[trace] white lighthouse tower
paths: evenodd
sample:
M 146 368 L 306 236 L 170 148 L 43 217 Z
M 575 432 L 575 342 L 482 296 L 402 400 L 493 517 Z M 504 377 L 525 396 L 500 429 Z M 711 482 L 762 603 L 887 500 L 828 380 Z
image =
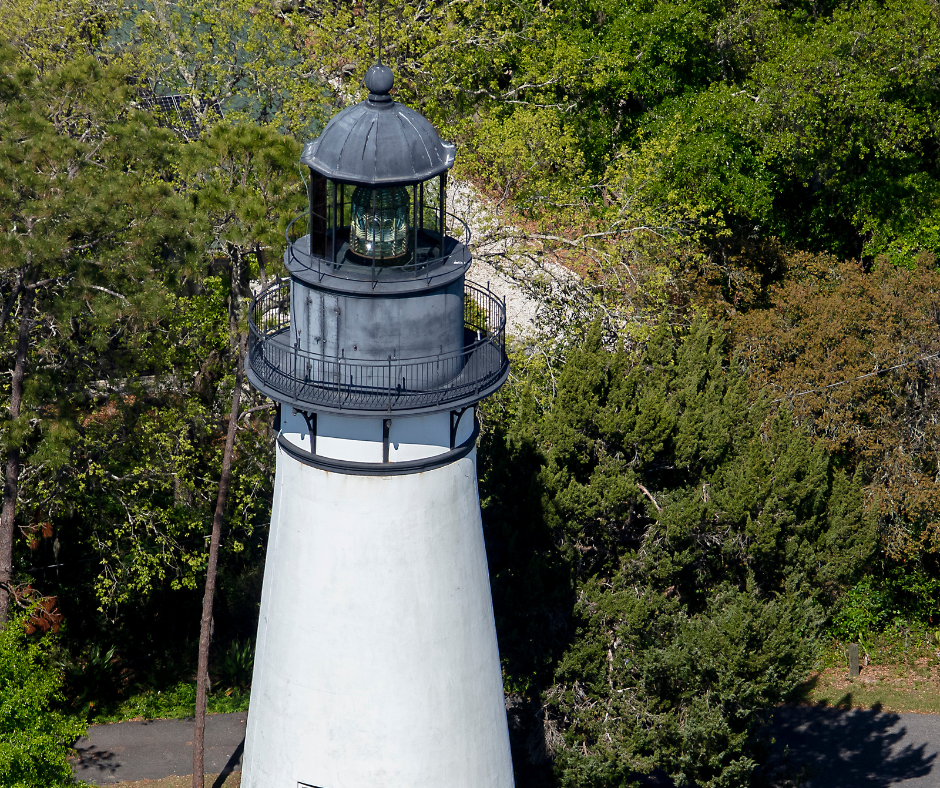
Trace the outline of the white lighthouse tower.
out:
M 369 99 L 334 116 L 319 138 L 307 144 L 300 161 L 310 169 L 309 213 L 292 224 L 285 261 L 290 277 L 265 289 L 252 303 L 247 375 L 255 387 L 279 403 L 275 489 L 260 614 L 242 783 L 249 788 L 512 788 L 514 781 L 477 486 L 475 404 L 501 387 L 508 374 L 504 303 L 464 278 L 471 263 L 466 228 L 445 214 L 446 176 L 455 154 L 424 117 L 391 99 L 392 71 L 380 64 L 367 72 Z

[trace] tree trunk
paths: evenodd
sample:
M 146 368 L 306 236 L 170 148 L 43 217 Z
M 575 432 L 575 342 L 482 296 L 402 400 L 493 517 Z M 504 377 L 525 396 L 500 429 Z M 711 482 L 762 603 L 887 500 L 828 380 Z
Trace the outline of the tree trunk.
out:
M 231 474 L 232 461 L 244 370 L 245 337 L 240 337 L 235 381 L 227 436 L 224 450 L 220 482 L 212 529 L 201 623 L 197 676 L 197 684 L 193 749 L 193 788 L 204 788 L 204 739 L 208 676 L 208 663 L 211 634 L 211 627 L 218 559 L 220 537 Z
M 262 289 L 267 286 L 266 258 L 262 245 L 258 244 L 255 247 L 255 252 L 259 265 L 259 276 Z
M 21 461 L 21 451 L 19 445 L 12 445 L 8 450 L 5 464 L 2 507 L 0 511 L 0 630 L 4 629 L 8 619 L 11 593 L 13 544 L 15 533 L 15 517 Z M 21 299 L 21 311 L 12 377 L 9 414 L 12 422 L 20 417 L 29 345 L 29 334 L 32 323 L 31 318 L 34 290 L 24 287 Z

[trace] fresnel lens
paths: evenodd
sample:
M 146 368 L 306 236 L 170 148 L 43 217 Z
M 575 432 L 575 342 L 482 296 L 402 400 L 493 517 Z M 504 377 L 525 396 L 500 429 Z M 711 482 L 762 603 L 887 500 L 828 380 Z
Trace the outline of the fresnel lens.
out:
M 378 260 L 389 260 L 402 257 L 408 253 L 410 197 L 405 187 L 373 188 L 358 186 L 351 196 L 350 251 L 363 257 Z

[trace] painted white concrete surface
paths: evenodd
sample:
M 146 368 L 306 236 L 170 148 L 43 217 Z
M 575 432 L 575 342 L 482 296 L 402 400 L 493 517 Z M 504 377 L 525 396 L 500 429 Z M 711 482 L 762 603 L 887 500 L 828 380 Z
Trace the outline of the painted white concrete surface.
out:
M 338 416 L 332 414 L 319 414 L 317 418 L 316 453 L 325 457 L 356 462 L 381 463 L 382 459 L 383 419 L 377 418 Z M 404 417 L 392 416 L 389 437 L 389 462 L 397 462 L 429 458 L 450 451 L 450 414 L 446 412 Z M 308 425 L 302 415 L 284 406 L 281 419 L 281 432 L 290 441 L 300 448 L 310 451 L 311 445 Z M 455 445 L 459 445 L 469 438 L 473 430 L 473 409 L 465 412 L 458 425 Z
M 499 659 L 478 501 L 475 453 L 444 467 L 418 474 L 378 477 L 345 475 L 322 471 L 300 463 L 278 448 L 274 503 L 267 555 L 242 780 L 243 788 L 297 788 L 298 783 L 325 788 L 512 788 L 513 780 Z
M 317 414 L 317 428 L 316 453 L 331 458 L 359 462 L 381 463 L 383 452 L 383 427 L 381 418 L 345 417 L 326 414 Z

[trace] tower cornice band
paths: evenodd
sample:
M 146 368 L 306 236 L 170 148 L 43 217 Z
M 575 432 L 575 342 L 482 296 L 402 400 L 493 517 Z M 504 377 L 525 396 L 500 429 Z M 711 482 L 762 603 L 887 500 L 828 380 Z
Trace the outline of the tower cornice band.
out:
M 295 459 L 311 467 L 326 471 L 357 476 L 394 476 L 426 472 L 440 468 L 464 458 L 474 450 L 479 436 L 479 424 L 474 418 L 473 429 L 469 437 L 459 445 L 448 451 L 422 459 L 397 462 L 377 463 L 356 462 L 328 457 L 302 449 L 283 435 L 278 435 L 277 442 L 282 450 Z

